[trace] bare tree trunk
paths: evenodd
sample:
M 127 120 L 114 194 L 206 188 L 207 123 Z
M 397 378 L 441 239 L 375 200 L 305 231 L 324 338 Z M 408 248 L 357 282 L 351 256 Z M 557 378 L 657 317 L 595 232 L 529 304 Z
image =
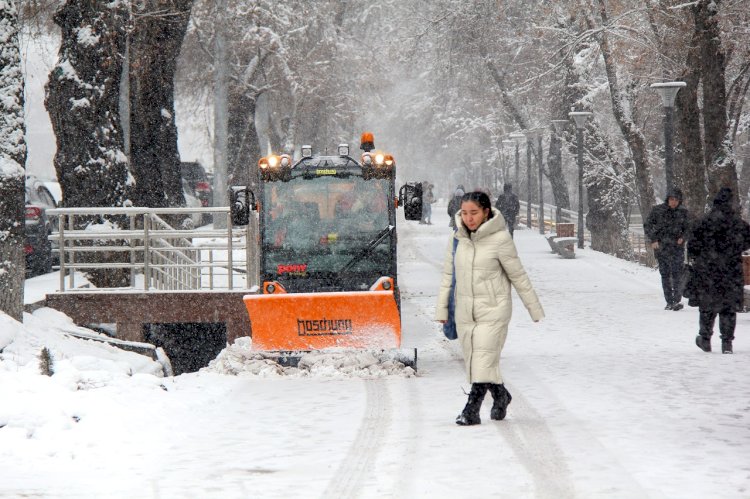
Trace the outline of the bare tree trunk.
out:
M 632 259 L 633 255 L 628 233 L 628 224 L 625 214 L 627 187 L 632 183 L 632 178 L 618 160 L 603 135 L 599 132 L 592 121 L 586 127 L 584 150 L 584 177 L 583 181 L 588 200 L 587 227 L 591 233 L 591 249 L 615 255 L 625 259 Z M 563 109 L 573 109 L 585 110 L 591 104 L 584 101 L 585 93 L 590 81 L 584 69 L 586 62 L 575 64 L 571 58 L 564 78 Z M 577 142 L 571 126 L 563 134 L 571 154 L 577 155 Z M 582 42 L 573 58 L 577 59 L 580 54 L 591 53 L 589 42 Z M 653 192 L 649 192 L 653 199 Z
M 261 156 L 261 148 L 255 122 L 257 98 L 254 94 L 249 94 L 246 88 L 238 86 L 233 86 L 230 91 L 229 102 L 228 137 L 228 177 L 230 185 L 247 185 L 254 189 L 258 184 L 258 178 L 257 163 Z
M 743 105 L 750 89 L 750 62 L 746 62 L 740 74 L 733 83 L 731 92 L 732 96 L 729 115 L 732 125 L 731 137 L 735 140 L 739 137 L 738 133 L 738 129 L 742 119 Z M 746 142 L 738 144 L 737 160 L 742 163 L 737 167 L 739 172 L 738 185 L 740 204 L 747 209 L 748 201 L 748 190 L 750 187 L 750 178 L 747 177 L 750 172 L 750 146 Z
M 23 313 L 23 298 L 25 273 L 24 236 L 24 171 L 16 162 L 8 161 L 5 157 L 0 157 L 0 287 L 3 291 L 0 295 L 0 312 L 4 312 L 18 321 L 22 321 Z M 0 7 L 0 17 L 5 15 Z M 15 172 L 11 173 L 10 168 L 11 164 Z
M 134 27 L 130 49 L 130 120 L 131 168 L 136 181 L 134 197 L 137 205 L 151 207 L 184 206 L 185 202 L 182 188 L 174 106 L 174 78 L 177 60 L 190 16 L 193 0 L 148 0 L 134 15 Z
M 522 131 L 528 129 L 529 124 L 527 119 L 523 114 L 510 94 L 508 86 L 502 73 L 493 62 L 492 58 L 488 56 L 486 44 L 479 42 L 479 48 L 480 56 L 484 59 L 486 67 L 498 87 L 501 94 L 503 106 L 507 109 L 513 120 Z
M 227 143 L 227 159 L 228 181 L 229 185 L 247 185 L 254 189 L 258 186 L 258 168 L 257 164 L 262 154 L 262 150 L 256 124 L 256 120 L 258 109 L 258 100 L 265 89 L 258 84 L 264 63 L 270 52 L 266 51 L 259 51 L 252 59 L 241 74 L 233 80 L 228 92 Z M 269 127 L 272 127 L 269 115 Z M 277 152 L 281 149 L 273 149 Z
M 584 186 L 586 190 L 588 211 L 586 217 L 586 224 L 591 234 L 591 249 L 614 255 L 624 259 L 633 259 L 633 254 L 628 232 L 628 224 L 624 212 L 626 186 L 629 182 L 627 177 L 609 145 L 593 123 L 589 123 L 586 128 L 584 148 Z M 577 155 L 577 148 L 571 140 L 570 152 Z
M 610 48 L 608 35 L 606 30 L 602 30 L 599 39 L 599 45 L 602 53 L 610 91 L 613 114 L 624 138 L 628 145 L 635 168 L 635 183 L 638 194 L 639 210 L 644 217 L 648 215 L 655 204 L 653 180 L 651 174 L 651 167 L 644 135 L 634 122 L 628 117 L 632 114 L 625 111 L 626 102 L 623 98 L 618 79 L 616 65 Z M 599 0 L 599 11 L 602 21 L 605 25 L 609 22 L 607 10 L 604 0 Z
M 295 145 L 297 140 L 298 114 L 299 106 L 298 90 L 293 86 L 291 86 L 290 93 L 291 108 L 289 114 L 282 119 L 282 128 L 284 131 L 284 137 L 282 147 L 284 152 L 288 154 L 293 154 Z
M 566 130 L 556 131 L 553 126 L 550 138 L 548 161 L 549 179 L 551 184 L 552 192 L 558 209 L 557 218 L 561 217 L 561 209 L 571 209 L 568 186 L 563 171 L 563 164 L 562 157 Z M 568 90 L 569 85 L 577 83 L 572 57 L 567 57 L 563 62 L 565 66 L 564 78 L 554 92 L 551 101 L 551 115 L 553 120 L 565 120 L 569 122 L 566 128 L 572 128 L 568 113 L 573 105 L 575 97 Z M 568 24 L 561 22 L 558 27 L 566 32 L 571 30 L 569 24 L 573 20 L 567 20 Z
M 750 189 L 750 141 L 746 141 L 739 149 L 739 155 L 742 159 L 742 164 L 738 187 L 740 196 L 743 201 L 743 212 L 746 216 L 750 216 L 750 203 L 748 203 L 748 192 Z
M 567 184 L 562 171 L 562 161 L 559 155 L 553 156 L 553 144 L 558 152 L 560 148 L 560 141 L 553 132 L 550 139 L 550 153 L 547 164 L 548 168 L 545 173 L 550 183 L 554 199 L 558 209 L 571 207 Z M 488 56 L 485 45 L 480 43 L 480 55 L 485 59 L 485 65 L 501 93 L 503 104 L 510 114 L 518 127 L 523 130 L 528 128 L 528 121 L 524 116 L 510 94 L 504 77 L 501 72 Z M 538 180 L 536 175 L 532 175 L 532 182 L 530 188 L 532 192 L 532 200 L 538 201 L 538 182 L 543 182 L 543 178 Z M 560 113 L 567 117 L 567 107 Z M 540 148 L 535 154 L 543 154 Z M 555 99 L 554 102 L 560 102 L 560 99 Z M 520 190 L 520 184 L 516 189 Z M 564 106 L 556 106 L 560 108 Z
M 57 150 L 54 162 L 65 206 L 97 206 L 104 207 L 121 206 L 125 198 L 128 175 L 126 158 L 122 151 L 123 141 L 119 125 L 118 90 L 125 44 L 125 21 L 127 14 L 121 2 L 70 0 L 54 14 L 54 21 L 62 30 L 62 40 L 57 63 L 50 75 L 46 89 L 46 105 L 57 141 Z
M 0 291 L 0 310 L 16 320 L 22 321 L 24 298 L 25 270 L 24 238 L 25 234 L 24 191 L 26 154 L 24 112 L 24 84 L 19 47 L 17 10 L 14 1 L 0 3 L 0 31 L 2 38 L 0 45 L 0 93 L 4 97 L 0 101 Z
M 24 170 L 15 162 L 0 156 L 0 290 L 0 311 L 21 322 L 23 313 L 24 295 L 25 269 L 24 238 L 25 234 L 24 219 Z M 6 19 L 6 9 L 0 8 L 0 26 Z
M 682 157 L 680 162 L 680 167 L 675 170 L 678 185 L 683 186 L 685 206 L 693 218 L 703 215 L 706 202 L 706 172 L 701 135 L 700 122 L 700 110 L 698 102 L 698 91 L 700 80 L 699 58 L 696 46 L 697 42 L 695 34 L 685 64 L 686 69 L 681 79 L 686 82 L 686 86 L 677 93 L 675 104 L 676 110 L 676 122 L 677 138 L 681 146 Z
M 549 152 L 547 161 L 548 169 L 548 178 L 550 182 L 554 199 L 558 211 L 557 218 L 559 221 L 561 209 L 570 209 L 570 200 L 568 192 L 568 187 L 563 173 L 562 162 L 562 141 L 560 137 L 557 133 L 553 132 L 550 136 Z
M 708 194 L 711 199 L 721 187 L 728 187 L 737 192 L 737 179 L 736 164 L 731 139 L 727 111 L 726 78 L 726 56 L 721 45 L 722 32 L 719 23 L 720 0 L 700 0 L 692 7 L 700 54 L 700 63 L 702 81 L 705 158 L 708 174 Z M 738 196 L 735 196 L 735 203 L 738 207 Z

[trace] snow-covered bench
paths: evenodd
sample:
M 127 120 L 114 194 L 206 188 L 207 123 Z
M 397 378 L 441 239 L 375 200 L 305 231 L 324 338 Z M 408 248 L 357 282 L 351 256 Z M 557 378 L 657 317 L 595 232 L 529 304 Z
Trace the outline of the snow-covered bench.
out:
M 559 237 L 556 235 L 550 235 L 547 239 L 552 251 L 567 259 L 571 259 L 575 258 L 575 245 L 577 241 L 577 237 Z

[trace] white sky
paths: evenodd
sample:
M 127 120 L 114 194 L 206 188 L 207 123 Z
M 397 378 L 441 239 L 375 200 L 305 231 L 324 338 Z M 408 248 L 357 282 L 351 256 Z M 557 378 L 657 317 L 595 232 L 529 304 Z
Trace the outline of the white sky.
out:
M 331 364 L 306 375 L 262 368 L 242 355 L 247 341 L 224 352 L 224 360 L 231 356 L 240 375 L 222 374 L 226 361 L 215 368 L 171 378 L 157 377 L 159 365 L 144 357 L 61 336 L 60 331 L 75 327 L 50 309 L 40 309 L 21 326 L 2 315 L 0 321 L 0 459 L 0 497 L 143 497 L 168 498 L 323 497 L 404 498 L 419 497 L 750 498 L 750 357 L 749 315 L 739 313 L 734 355 L 707 354 L 696 348 L 697 310 L 665 311 L 657 272 L 586 249 L 572 261 L 551 254 L 547 242 L 534 231 L 516 230 L 518 250 L 546 311 L 547 319 L 534 325 L 517 300 L 501 367 L 513 399 L 504 422 L 489 420 L 490 396 L 482 407 L 482 425 L 462 428 L 453 422 L 466 400 L 463 366 L 456 343 L 445 341 L 432 319 L 441 263 L 449 232 L 444 206 L 436 205 L 433 226 L 399 221 L 400 285 L 403 291 L 403 347 L 419 348 L 419 375 L 351 372 Z M 53 377 L 38 375 L 35 356 L 45 344 L 54 353 L 57 369 Z M 57 283 L 53 275 L 31 280 L 30 294 Z

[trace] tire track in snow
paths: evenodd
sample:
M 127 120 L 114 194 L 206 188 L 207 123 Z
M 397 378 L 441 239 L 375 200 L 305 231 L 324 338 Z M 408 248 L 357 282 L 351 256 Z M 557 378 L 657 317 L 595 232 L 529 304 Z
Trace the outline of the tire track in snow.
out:
M 603 446 L 596 437 L 587 432 L 583 421 L 574 421 L 566 425 L 566 437 L 575 441 L 576 448 L 584 452 L 588 460 L 595 462 L 600 476 L 608 478 L 602 482 L 603 490 L 576 490 L 572 473 L 567 464 L 569 459 L 556 442 L 555 434 L 545 422 L 543 416 L 517 391 L 508 385 L 511 393 L 515 393 L 506 420 L 495 422 L 497 430 L 532 477 L 535 489 L 534 497 L 548 498 L 602 496 L 613 498 L 649 497 L 649 495 L 619 462 L 616 457 Z M 544 392 L 543 384 L 527 366 L 516 363 L 507 369 L 516 371 L 515 376 L 531 381 Z M 554 404 L 552 412 L 560 419 L 570 421 L 572 417 L 560 404 Z M 544 393 L 547 402 L 556 400 L 554 393 Z
M 408 416 L 408 428 L 407 432 L 411 437 L 406 442 L 402 455 L 407 457 L 407 462 L 403 463 L 397 469 L 392 493 L 390 497 L 415 497 L 414 486 L 414 476 L 409 461 L 409 456 L 418 456 L 420 451 L 420 444 L 421 440 L 418 436 L 422 427 L 423 416 L 421 394 L 415 379 L 411 378 L 402 380 L 402 386 L 406 385 L 406 403 L 400 404 L 407 412 Z M 397 406 L 403 401 L 396 401 Z
M 367 477 L 367 473 L 371 470 L 379 452 L 386 430 L 390 424 L 391 418 L 391 404 L 386 384 L 381 379 L 365 380 L 366 394 L 366 407 L 361 426 L 347 454 L 323 494 L 323 498 L 341 498 L 346 499 L 359 496 Z
M 514 417 L 494 423 L 499 433 L 528 472 L 533 480 L 535 491 L 534 497 L 541 498 L 552 498 L 575 497 L 575 490 L 567 464 L 565 456 L 555 442 L 554 436 L 539 414 L 533 409 L 521 395 L 515 394 L 512 403 Z M 511 393 L 519 393 L 514 390 L 509 386 Z

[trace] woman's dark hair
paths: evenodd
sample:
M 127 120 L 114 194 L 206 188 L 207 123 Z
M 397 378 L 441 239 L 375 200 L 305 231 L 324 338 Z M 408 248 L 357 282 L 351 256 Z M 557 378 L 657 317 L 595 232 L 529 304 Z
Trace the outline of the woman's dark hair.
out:
M 461 199 L 461 203 L 470 201 L 475 203 L 483 209 L 489 209 L 488 219 L 493 217 L 491 200 L 487 194 L 481 191 L 475 191 L 464 194 Z

